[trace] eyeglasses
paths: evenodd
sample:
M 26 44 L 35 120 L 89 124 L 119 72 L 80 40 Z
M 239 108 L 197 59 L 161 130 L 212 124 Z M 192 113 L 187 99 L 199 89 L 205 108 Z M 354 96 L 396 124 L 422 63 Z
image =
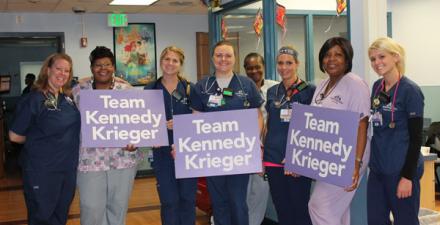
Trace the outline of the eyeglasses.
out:
M 96 68 L 102 68 L 100 69 L 108 68 L 114 66 L 111 64 L 94 64 L 93 66 Z

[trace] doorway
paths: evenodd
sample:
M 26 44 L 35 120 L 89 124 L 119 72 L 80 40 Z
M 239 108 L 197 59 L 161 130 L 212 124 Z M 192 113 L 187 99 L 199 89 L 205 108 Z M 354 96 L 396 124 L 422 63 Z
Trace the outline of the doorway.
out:
M 41 32 L 43 33 L 33 32 L 17 33 L 9 32 L 0 32 L 0 66 L 0 77 L 10 77 L 10 87 L 8 91 L 0 93 L 1 112 L 0 127 L 1 130 L 0 135 L 0 166 L 6 169 L 6 175 L 18 173 L 19 168 L 17 162 L 20 146 L 13 145 L 9 142 L 7 137 L 9 124 L 12 122 L 16 104 L 19 99 L 24 88 L 24 76 L 28 73 L 33 73 L 38 77 L 39 70 L 43 61 L 51 54 L 59 52 L 64 52 L 64 33 L 60 32 Z M 0 168 L 0 178 L 2 175 Z

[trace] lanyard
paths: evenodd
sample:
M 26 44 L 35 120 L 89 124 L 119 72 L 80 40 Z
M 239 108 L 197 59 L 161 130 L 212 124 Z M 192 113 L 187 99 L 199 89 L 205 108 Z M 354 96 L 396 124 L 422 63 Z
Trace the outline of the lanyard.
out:
M 302 83 L 302 79 L 301 81 L 298 77 L 297 79 L 286 91 L 281 98 L 278 98 L 279 88 L 284 84 L 280 83 L 278 86 L 276 90 L 276 96 L 278 99 L 279 100 L 275 101 L 275 105 L 278 109 L 279 108 L 291 100 L 291 97 L 298 93 L 299 91 L 297 87 Z
M 389 123 L 389 127 L 392 128 L 396 127 L 395 126 L 394 118 L 395 106 L 396 99 L 397 95 L 397 91 L 400 83 L 401 78 L 399 75 L 399 79 L 396 85 L 396 87 L 393 94 L 393 98 L 391 106 L 391 122 Z M 378 97 L 378 92 L 384 88 L 384 78 L 378 88 L 376 88 L 373 101 L 373 105 L 377 105 L 378 108 L 380 101 Z

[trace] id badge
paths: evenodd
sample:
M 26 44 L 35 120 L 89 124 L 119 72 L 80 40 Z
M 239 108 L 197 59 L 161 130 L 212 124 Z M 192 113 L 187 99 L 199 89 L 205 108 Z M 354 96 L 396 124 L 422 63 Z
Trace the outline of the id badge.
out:
M 377 127 L 382 126 L 383 122 L 382 115 L 380 112 L 375 112 L 372 116 L 372 122 L 373 126 Z
M 222 103 L 223 97 L 220 95 L 210 95 L 208 101 L 208 106 L 211 107 L 218 107 L 222 105 Z
M 280 118 L 282 122 L 290 122 L 291 117 L 292 109 L 281 109 L 280 112 Z

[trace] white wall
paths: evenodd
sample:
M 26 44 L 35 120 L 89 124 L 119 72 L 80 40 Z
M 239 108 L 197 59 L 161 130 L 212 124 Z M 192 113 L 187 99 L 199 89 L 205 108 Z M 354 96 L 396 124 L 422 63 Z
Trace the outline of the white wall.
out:
M 368 47 L 373 41 L 379 37 L 386 36 L 387 26 L 386 12 L 387 2 L 380 0 L 369 0 L 367 1 L 350 1 L 350 11 L 351 15 L 350 20 L 351 42 L 354 50 L 353 67 L 352 71 L 360 76 L 371 84 L 377 79 L 377 76 L 371 68 L 368 56 Z
M 434 0 L 412 1 L 410 0 L 388 0 L 389 6 L 388 8 L 391 9 L 392 17 L 393 38 L 405 48 L 406 52 L 406 75 L 417 83 L 422 86 L 436 86 L 440 85 L 440 80 L 438 74 L 438 69 L 437 64 L 439 63 L 440 43 L 438 40 L 440 36 L 439 24 L 440 18 L 440 0 Z
M 326 40 L 333 37 L 342 36 L 346 35 L 348 33 L 347 24 L 347 16 L 334 17 L 336 16 L 315 16 L 313 20 L 314 38 L 313 36 L 314 50 L 314 84 L 318 84 L 322 81 L 328 77 L 328 76 L 320 70 L 319 65 L 319 52 L 322 46 Z M 330 30 L 326 31 L 330 25 L 331 24 Z
M 88 58 L 89 54 L 97 45 L 106 46 L 113 50 L 113 29 L 107 26 L 107 14 L 84 14 L 85 30 L 86 35 L 88 38 L 88 48 L 80 48 L 79 42 L 82 35 L 81 16 L 73 14 L 51 14 L 29 13 L 0 13 L 0 32 L 64 32 L 65 36 L 65 45 L 66 53 L 73 57 L 75 77 L 91 76 Z M 128 14 L 128 23 L 155 23 L 156 31 L 157 57 L 159 57 L 162 49 L 169 45 L 175 45 L 184 49 L 186 58 L 184 70 L 186 78 L 196 82 L 197 73 L 196 60 L 196 32 L 208 32 L 208 19 L 207 15 L 181 15 L 147 14 Z M 22 24 L 16 24 L 15 15 L 21 15 L 23 20 Z

